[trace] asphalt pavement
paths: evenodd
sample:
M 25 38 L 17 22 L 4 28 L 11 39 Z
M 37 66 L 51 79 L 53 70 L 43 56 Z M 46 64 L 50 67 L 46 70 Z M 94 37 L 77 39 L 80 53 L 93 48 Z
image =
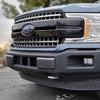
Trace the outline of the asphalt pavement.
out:
M 5 68 L 0 68 L 0 100 L 100 100 L 95 94 L 94 92 L 80 91 L 70 91 L 62 89 L 55 88 L 49 87 L 48 87 L 37 85 L 34 83 L 21 79 L 18 73 L 19 72 L 17 72 L 13 70 L 8 67 L 3 67 Z

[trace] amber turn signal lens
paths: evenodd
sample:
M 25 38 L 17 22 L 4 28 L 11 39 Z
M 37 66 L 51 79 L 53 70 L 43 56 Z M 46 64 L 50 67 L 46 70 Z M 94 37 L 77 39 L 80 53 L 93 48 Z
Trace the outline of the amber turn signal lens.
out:
M 84 37 L 89 37 L 89 20 L 85 20 L 85 32 Z

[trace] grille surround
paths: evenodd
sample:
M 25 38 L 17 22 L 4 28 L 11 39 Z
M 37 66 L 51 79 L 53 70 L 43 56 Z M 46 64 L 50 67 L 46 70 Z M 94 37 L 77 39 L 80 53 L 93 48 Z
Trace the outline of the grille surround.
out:
M 50 47 L 55 47 L 59 45 L 60 43 L 60 39 L 56 37 L 40 37 L 36 38 L 15 38 L 13 41 L 13 45 L 14 47 L 25 48 L 30 48 L 33 47 L 31 48 L 36 47 L 47 47 L 45 48 Z
M 35 12 L 23 15 L 21 15 L 15 18 L 15 24 L 28 22 L 33 21 L 38 21 L 51 20 L 58 19 L 65 18 L 64 13 L 61 11 L 57 11 L 59 10 L 55 11 L 49 11 L 39 12 L 33 13 Z
M 23 37 L 21 34 L 21 30 L 16 30 L 12 31 L 14 32 L 14 37 L 12 37 L 13 39 L 13 46 L 19 48 L 34 48 L 38 47 L 43 48 L 47 47 L 45 48 L 50 48 L 58 46 L 62 41 L 63 40 L 59 37 L 55 36 L 41 36 L 43 37 L 39 36 L 35 37 L 36 36 Z M 28 23 L 35 22 L 41 22 L 43 21 L 44 22 L 48 20 L 50 21 L 53 20 L 65 18 L 65 16 L 62 10 L 48 10 L 50 11 L 45 11 L 33 12 L 29 12 L 25 14 L 17 16 L 15 19 L 15 24 L 23 24 L 23 25 Z M 41 25 L 41 26 L 37 27 L 39 26 L 36 26 L 35 29 L 37 31 L 43 30 L 44 31 L 51 30 L 55 30 L 56 27 L 52 26 L 46 27 L 42 26 L 43 23 Z

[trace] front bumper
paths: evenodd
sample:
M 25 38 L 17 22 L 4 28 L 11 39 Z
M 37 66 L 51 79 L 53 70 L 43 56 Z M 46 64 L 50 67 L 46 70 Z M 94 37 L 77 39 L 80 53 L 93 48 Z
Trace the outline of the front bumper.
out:
M 68 49 L 70 50 L 66 50 L 61 52 L 31 52 L 33 51 L 29 52 L 23 51 L 24 52 L 20 51 L 11 51 L 13 50 L 8 51 L 7 56 L 8 65 L 12 68 L 14 68 L 14 69 L 19 71 L 34 72 L 34 71 L 39 72 L 53 73 L 57 74 L 61 73 L 62 74 L 87 74 L 85 73 L 93 74 L 93 73 L 95 74 L 100 73 L 100 60 L 99 62 L 100 54 L 100 50 L 98 49 L 85 50 L 83 49 L 84 50 L 78 49 Z M 23 63 L 18 64 L 14 62 L 14 57 L 16 57 L 16 56 L 20 57 L 19 60 L 24 60 L 20 58 L 25 57 L 26 57 L 27 61 L 27 64 L 21 64 Z M 93 64 L 91 65 L 84 65 L 84 58 L 92 58 L 93 60 Z M 30 57 L 35 57 L 35 61 L 36 63 L 31 66 L 30 67 L 29 61 L 30 63 L 29 58 L 32 58 Z M 77 62 L 76 64 L 74 61 L 74 60 Z M 34 63 L 34 58 L 33 61 Z M 73 64 L 68 64 L 71 63 Z M 71 61 L 70 59 L 71 57 Z
M 81 45 L 75 48 L 71 47 L 69 48 L 63 45 L 62 47 L 68 49 L 64 49 L 61 51 L 54 51 L 56 52 L 50 51 L 38 51 L 16 50 L 18 51 L 13 50 L 9 50 L 7 53 L 7 58 L 8 66 L 22 73 L 19 74 L 24 78 L 31 81 L 41 84 L 49 86 L 56 87 L 73 90 L 100 90 L 100 60 L 99 62 L 100 57 L 100 53 L 99 44 L 93 45 L 95 44 L 86 44 L 88 45 L 87 47 L 85 43 L 82 48 L 82 43 Z M 51 75 L 55 75 L 59 76 L 59 79 L 57 80 L 51 80 L 47 77 Z M 84 59 L 92 59 L 93 62 L 92 63 L 84 64 Z M 18 57 L 19 59 L 19 63 L 16 63 L 15 58 Z M 36 62 L 31 64 L 30 64 L 31 62 Z M 75 46 L 74 43 L 73 46 Z M 35 59 L 30 59 L 33 58 Z M 71 46 L 70 44 L 69 46 Z

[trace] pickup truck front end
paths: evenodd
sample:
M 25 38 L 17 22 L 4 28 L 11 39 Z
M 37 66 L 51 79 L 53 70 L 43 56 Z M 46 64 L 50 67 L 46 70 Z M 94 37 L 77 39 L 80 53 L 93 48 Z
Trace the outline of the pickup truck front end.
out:
M 100 56 L 100 33 L 99 35 L 100 29 L 100 8 L 98 4 L 68 4 L 70 5 L 66 5 L 57 7 L 45 8 L 41 10 L 31 11 L 18 16 L 15 19 L 15 23 L 13 27 L 12 28 L 12 36 L 13 42 L 10 47 L 10 49 L 7 53 L 7 59 L 8 65 L 12 68 L 20 72 L 21 77 L 30 81 L 35 82 L 38 84 L 55 87 L 67 89 L 72 90 L 100 90 L 100 60 L 99 62 Z

